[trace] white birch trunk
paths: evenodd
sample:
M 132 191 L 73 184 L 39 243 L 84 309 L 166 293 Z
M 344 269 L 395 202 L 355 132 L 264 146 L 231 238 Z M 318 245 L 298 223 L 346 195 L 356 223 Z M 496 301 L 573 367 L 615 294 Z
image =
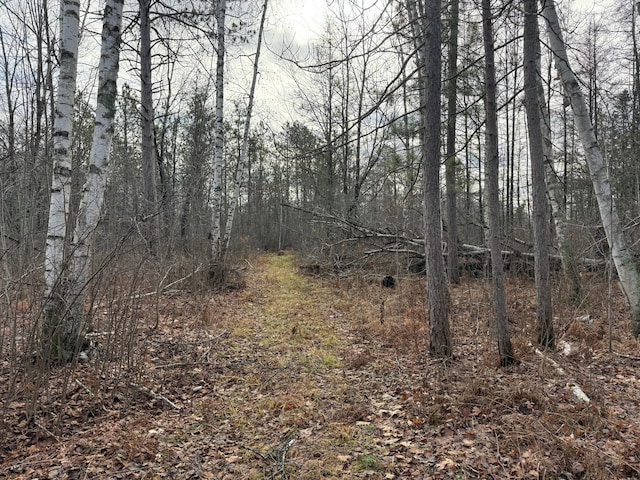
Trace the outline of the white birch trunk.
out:
M 224 76 L 226 0 L 219 0 L 216 11 L 217 31 L 218 41 L 216 73 L 215 133 L 212 193 L 212 211 L 211 254 L 211 263 L 209 273 L 211 283 L 215 284 L 221 280 L 218 276 L 221 272 L 222 228 L 222 205 L 223 183 L 222 179 L 223 169 L 224 147 Z
M 65 306 L 62 300 L 62 281 L 65 265 L 65 247 L 71 183 L 71 150 L 74 98 L 76 82 L 79 35 L 79 2 L 75 0 L 63 0 L 61 4 L 60 31 L 60 67 L 53 128 L 53 172 L 44 267 L 44 305 L 43 356 L 58 355 L 55 351 L 56 336 L 60 330 L 60 320 L 64 315 Z
M 608 172 L 589 117 L 588 109 L 577 79 L 570 66 L 555 7 L 554 0 L 545 0 L 543 12 L 547 25 L 550 47 L 555 57 L 556 65 L 562 81 L 567 98 L 569 98 L 587 161 L 603 225 L 609 245 L 613 262 L 616 268 L 621 286 L 626 296 L 631 312 L 632 331 L 635 336 L 640 335 L 640 277 L 630 251 L 625 241 L 612 192 Z
M 235 181 L 234 195 L 229 204 L 228 212 L 225 227 L 225 231 L 222 244 L 223 250 L 220 255 L 223 259 L 228 250 L 232 231 L 234 218 L 242 188 L 246 181 L 246 173 L 248 169 L 248 148 L 250 133 L 250 126 L 256 86 L 258 74 L 258 69 L 265 21 L 267 12 L 268 0 L 264 0 L 262 16 L 258 34 L 256 54 L 254 60 L 252 81 L 250 89 L 247 110 L 244 124 L 243 139 Z
M 94 232 L 97 226 L 103 203 L 107 174 L 108 162 L 113 134 L 113 121 L 115 117 L 121 36 L 122 14 L 124 0 L 106 0 L 103 21 L 101 55 L 99 65 L 98 87 L 94 129 L 87 178 L 82 193 L 82 197 L 72 240 L 69 278 L 71 299 L 74 303 L 74 310 L 72 332 L 80 332 L 83 313 L 83 292 L 88 280 L 91 263 L 91 247 Z

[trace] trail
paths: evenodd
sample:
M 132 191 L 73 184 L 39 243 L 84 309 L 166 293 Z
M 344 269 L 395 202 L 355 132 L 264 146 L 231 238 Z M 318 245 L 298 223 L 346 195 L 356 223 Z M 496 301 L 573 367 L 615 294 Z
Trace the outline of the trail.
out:
M 375 431 L 366 419 L 370 403 L 357 375 L 344 365 L 344 355 L 349 349 L 351 334 L 344 312 L 353 301 L 327 282 L 305 277 L 298 272 L 291 255 L 268 255 L 260 258 L 255 270 L 249 275 L 247 288 L 243 293 L 243 316 L 230 322 L 230 356 L 247 366 L 243 381 L 219 390 L 221 404 L 226 404 L 226 421 L 237 434 L 243 433 L 246 438 L 232 446 L 233 453 L 239 457 L 233 466 L 234 479 L 241 469 L 243 478 L 260 478 L 260 472 L 267 478 L 352 478 L 358 471 L 370 478 L 384 478 L 384 463 L 375 453 Z

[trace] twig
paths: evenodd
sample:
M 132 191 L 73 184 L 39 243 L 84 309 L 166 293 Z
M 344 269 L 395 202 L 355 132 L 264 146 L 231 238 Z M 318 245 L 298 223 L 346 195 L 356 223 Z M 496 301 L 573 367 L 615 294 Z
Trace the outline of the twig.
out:
M 160 314 L 159 311 L 159 301 L 161 293 L 164 289 L 163 285 L 173 266 L 170 266 L 165 273 L 163 277 L 160 281 L 157 288 L 155 298 L 155 321 L 153 326 L 150 330 L 156 330 L 159 325 Z
M 283 367 L 276 369 L 276 371 L 270 375 L 267 379 L 262 382 L 261 387 L 263 387 L 269 383 L 273 378 L 281 372 L 289 368 L 291 366 L 288 364 Z
M 95 396 L 95 394 L 87 387 L 83 384 L 80 380 L 76 379 L 76 383 L 81 387 L 88 393 L 93 396 Z
M 228 331 L 230 330 L 226 329 L 219 334 L 209 339 L 209 341 L 211 341 L 216 340 L 225 336 L 230 332 Z
M 622 358 L 628 359 L 634 361 L 640 361 L 640 357 L 628 355 L 620 353 L 612 352 L 615 355 Z
M 258 451 L 250 447 L 243 445 L 243 448 L 255 454 L 266 464 L 264 468 L 269 468 L 270 472 L 269 478 L 274 480 L 279 473 L 280 480 L 286 480 L 289 478 L 286 470 L 286 454 L 293 446 L 297 439 L 297 434 L 290 438 L 291 439 L 286 440 L 280 449 L 275 449 L 264 455 Z
M 294 444 L 297 439 L 297 436 L 295 436 L 285 443 L 285 444 L 279 453 L 280 453 L 280 464 L 281 478 L 284 479 L 288 478 L 288 475 L 286 473 L 286 460 L 285 458 L 288 451 Z
M 262 454 L 256 450 L 250 447 L 243 445 L 243 448 L 250 451 L 258 456 L 264 461 L 266 460 L 266 457 Z
M 184 281 L 191 277 L 200 271 L 203 265 L 201 263 L 195 270 L 187 275 L 168 284 L 160 289 L 156 290 L 157 291 L 150 292 L 143 294 L 136 295 L 132 298 L 136 299 L 145 297 L 150 296 L 157 295 L 160 293 L 166 292 L 167 290 L 175 285 Z M 166 279 L 166 274 L 165 277 Z M 164 277 L 163 280 L 164 282 Z
M 61 441 L 60 438 L 53 433 L 41 424 L 38 422 L 34 423 L 50 436 L 59 442 Z
M 145 394 L 154 399 L 159 400 L 171 407 L 177 410 L 181 410 L 181 407 L 177 405 L 163 395 L 159 394 L 148 388 L 138 384 L 134 383 L 129 383 L 129 386 Z
M 182 367 L 201 366 L 211 365 L 215 363 L 216 362 L 180 362 L 176 363 L 172 363 L 168 364 L 158 365 L 153 368 L 157 369 L 166 369 Z

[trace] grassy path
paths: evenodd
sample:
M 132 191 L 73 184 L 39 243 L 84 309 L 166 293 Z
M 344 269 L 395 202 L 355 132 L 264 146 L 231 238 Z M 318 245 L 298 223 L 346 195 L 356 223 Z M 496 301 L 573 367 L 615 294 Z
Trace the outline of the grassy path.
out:
M 236 433 L 245 437 L 240 444 L 234 445 L 231 457 L 233 474 L 248 478 L 354 478 L 361 475 L 370 478 L 383 478 L 384 465 L 375 448 L 374 430 L 366 419 L 368 402 L 343 364 L 342 356 L 348 347 L 349 334 L 342 311 L 350 307 L 332 286 L 303 276 L 296 270 L 293 257 L 286 255 L 269 255 L 262 258 L 244 293 L 245 299 L 244 316 L 229 323 L 232 356 L 246 363 L 244 382 L 219 390 L 226 420 Z M 212 404 L 210 413 L 215 413 L 218 407 Z

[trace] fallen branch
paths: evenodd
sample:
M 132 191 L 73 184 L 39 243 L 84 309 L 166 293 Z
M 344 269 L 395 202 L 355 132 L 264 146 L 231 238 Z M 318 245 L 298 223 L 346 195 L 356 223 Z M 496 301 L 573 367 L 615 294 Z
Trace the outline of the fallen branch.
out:
M 130 387 L 156 400 L 159 400 L 172 408 L 177 410 L 181 410 L 181 407 L 177 405 L 163 395 L 159 394 L 148 388 L 138 384 L 134 383 L 129 383 L 129 387 Z
M 270 469 L 268 479 L 275 480 L 277 475 L 279 475 L 280 480 L 287 480 L 289 477 L 286 471 L 286 455 L 295 443 L 298 437 L 296 434 L 294 436 L 284 441 L 282 445 L 279 449 L 275 449 L 264 455 L 252 448 L 247 446 L 242 447 L 255 454 L 265 463 L 265 467 Z
M 153 368 L 157 369 L 165 369 L 185 367 L 202 366 L 211 365 L 215 362 L 178 362 L 176 363 L 172 363 L 168 364 L 158 365 Z
M 569 382 L 565 385 L 571 392 L 572 396 L 577 400 L 584 403 L 589 404 L 590 400 L 589 398 L 580 387 L 580 386 L 573 382 Z M 555 361 L 544 354 L 543 352 L 536 348 L 535 352 L 556 369 L 559 374 L 564 375 L 566 374 L 563 368 Z
M 179 283 L 183 282 L 197 273 L 201 270 L 203 265 L 201 263 L 194 271 L 181 278 L 174 281 L 152 292 L 141 294 L 134 295 L 129 299 L 137 299 L 161 294 L 166 292 L 172 287 Z M 161 284 L 165 280 L 166 276 L 162 279 Z
M 81 387 L 88 393 L 93 396 L 95 396 L 95 394 L 87 387 L 83 384 L 80 380 L 76 379 L 76 383 Z
M 636 356 L 626 355 L 627 354 L 618 353 L 614 352 L 614 356 L 615 354 L 616 356 L 634 361 L 640 361 L 640 357 Z

